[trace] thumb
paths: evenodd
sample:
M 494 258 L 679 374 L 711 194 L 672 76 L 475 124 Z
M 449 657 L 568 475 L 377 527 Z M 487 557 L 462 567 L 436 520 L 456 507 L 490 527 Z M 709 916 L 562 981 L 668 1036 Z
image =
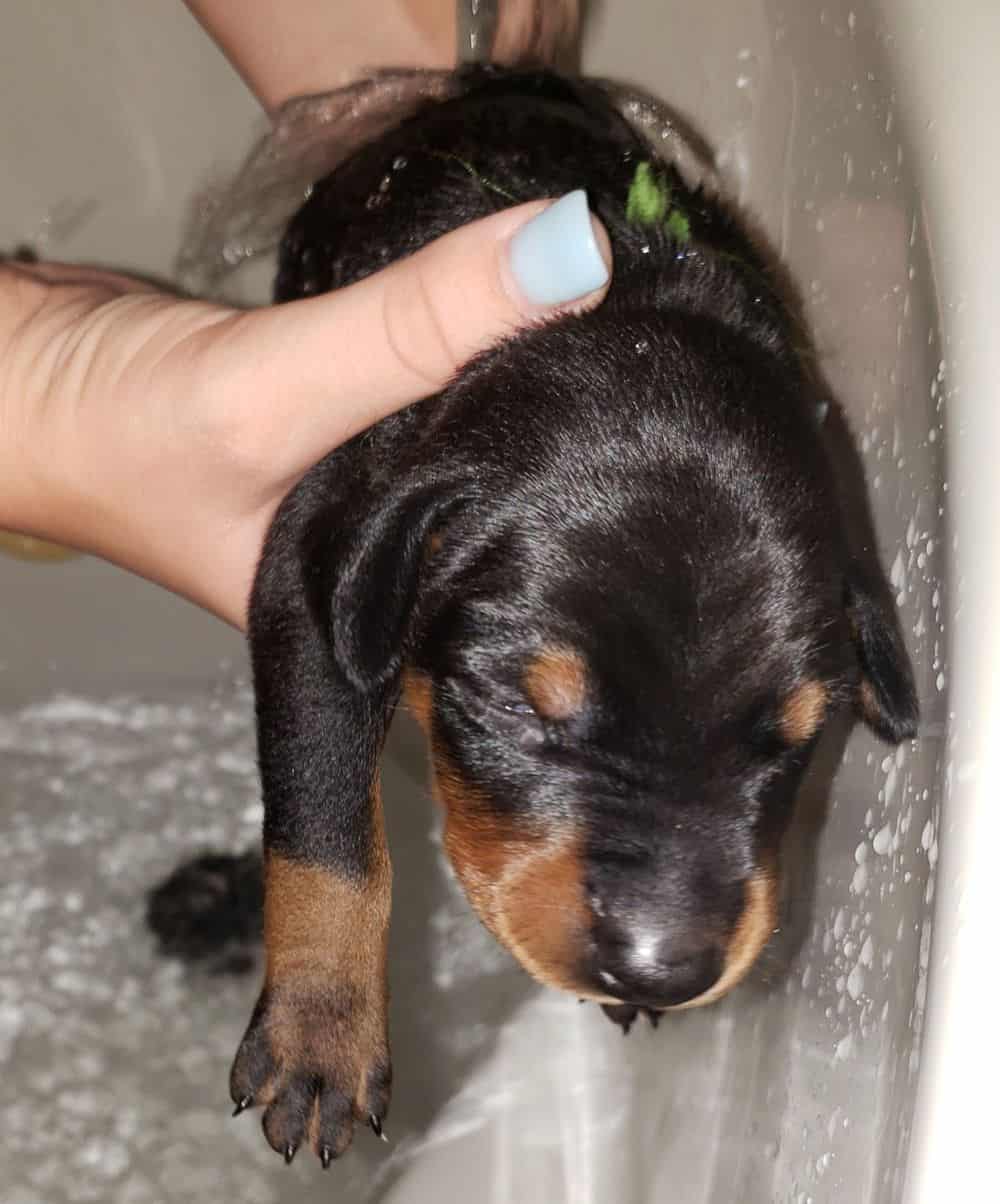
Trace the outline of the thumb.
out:
M 269 396 L 286 438 L 304 445 L 288 452 L 305 467 L 335 446 L 389 413 L 442 388 L 469 358 L 519 328 L 552 314 L 596 305 L 604 296 L 610 276 L 610 245 L 604 228 L 591 216 L 582 189 L 553 202 L 541 201 L 512 208 L 460 228 L 372 276 L 336 292 L 244 314 L 226 341 L 231 354 L 240 345 L 230 364 L 244 380 L 248 396 Z

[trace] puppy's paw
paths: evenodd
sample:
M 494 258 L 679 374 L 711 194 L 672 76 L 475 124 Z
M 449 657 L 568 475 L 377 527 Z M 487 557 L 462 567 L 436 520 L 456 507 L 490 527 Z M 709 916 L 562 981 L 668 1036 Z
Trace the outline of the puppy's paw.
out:
M 662 1013 L 652 1009 L 629 1004 L 602 1004 L 601 1009 L 606 1017 L 622 1029 L 623 1035 L 627 1036 L 634 1022 L 640 1014 L 644 1014 L 654 1029 L 658 1027 L 659 1021 Z
M 356 988 L 285 984 L 267 986 L 261 994 L 232 1068 L 230 1090 L 237 1113 L 256 1105 L 264 1108 L 262 1124 L 268 1143 L 290 1163 L 300 1146 L 308 1144 L 326 1167 L 349 1147 L 357 1120 L 369 1124 L 379 1137 L 390 1100 L 391 1072 L 384 1002 L 368 998 Z
M 226 969 L 234 958 L 243 956 L 252 968 L 253 956 L 263 937 L 263 873 L 260 853 L 254 850 L 239 856 L 223 854 L 204 854 L 178 867 L 150 893 L 147 902 L 147 925 L 157 938 L 160 952 L 194 964 L 216 960 L 216 969 Z

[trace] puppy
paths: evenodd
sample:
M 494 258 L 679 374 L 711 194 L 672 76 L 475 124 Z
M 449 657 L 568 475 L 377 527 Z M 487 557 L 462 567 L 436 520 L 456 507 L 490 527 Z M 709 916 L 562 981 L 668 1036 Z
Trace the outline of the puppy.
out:
M 603 1003 L 617 1020 L 715 1001 L 745 975 L 775 928 L 779 849 L 799 782 L 826 721 L 847 704 L 890 743 L 914 736 L 918 712 L 910 666 L 881 571 L 853 546 L 824 433 L 822 396 L 802 348 L 806 340 L 777 276 L 730 209 L 687 184 L 675 162 L 659 159 L 600 86 L 547 74 L 477 68 L 461 73 L 452 98 L 423 107 L 318 182 L 284 236 L 276 292 L 279 302 L 347 285 L 455 227 L 509 204 L 583 188 L 613 241 L 615 279 L 601 308 L 523 331 L 475 360 L 439 395 L 392 417 L 329 455 L 289 494 L 273 522 L 253 589 L 250 628 L 264 806 L 266 980 L 231 1073 L 236 1111 L 259 1104 L 268 1142 L 288 1160 L 307 1143 L 326 1166 L 347 1148 L 357 1119 L 380 1131 L 390 1097 L 386 964 L 391 879 L 377 769 L 386 728 L 402 690 L 427 733 L 449 860 L 482 921 L 539 982 Z

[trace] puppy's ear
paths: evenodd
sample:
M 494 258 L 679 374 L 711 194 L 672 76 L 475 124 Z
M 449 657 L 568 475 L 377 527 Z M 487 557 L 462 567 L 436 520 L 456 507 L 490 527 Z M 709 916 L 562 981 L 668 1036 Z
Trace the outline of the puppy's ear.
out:
M 871 581 L 864 572 L 855 567 L 845 583 L 845 602 L 861 673 L 861 678 L 855 706 L 859 714 L 877 735 L 888 742 L 897 744 L 916 735 L 919 721 L 919 707 L 911 664 L 904 643 L 895 606 L 883 581 Z
M 421 576 L 426 567 L 428 539 L 463 502 L 457 489 L 433 483 L 407 483 L 379 499 L 356 499 L 356 505 L 349 508 L 348 527 L 336 536 L 332 586 L 327 593 L 333 654 L 341 670 L 355 687 L 366 693 L 386 684 L 400 673 L 420 590 Z

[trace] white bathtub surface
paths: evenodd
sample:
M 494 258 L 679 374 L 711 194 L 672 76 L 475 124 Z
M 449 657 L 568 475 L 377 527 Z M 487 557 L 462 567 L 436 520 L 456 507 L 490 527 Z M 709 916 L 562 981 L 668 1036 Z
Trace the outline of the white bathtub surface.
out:
M 886 20 L 895 32 L 887 47 L 904 111 L 924 216 L 929 230 L 935 283 L 939 297 L 943 355 L 947 363 L 950 613 L 949 637 L 951 673 L 939 875 L 931 966 L 931 985 L 919 1104 L 906 1197 L 908 1204 L 938 1204 L 943 1200 L 985 1200 L 995 1196 L 998 1165 L 995 1126 L 1000 1065 L 996 1029 L 1000 977 L 994 952 L 1000 905 L 1000 629 L 995 616 L 1000 590 L 1000 483 L 1000 341 L 996 338 L 1000 304 L 1000 236 L 995 199 L 1000 195 L 1000 169 L 992 131 L 1000 108 L 1000 7 L 988 0 L 966 0 L 944 6 L 929 0 L 883 0 Z
M 262 1204 L 311 1199 L 570 1204 L 886 1204 L 979 1198 L 992 1170 L 992 1108 L 990 923 L 1000 912 L 997 882 L 997 651 L 989 617 L 1000 576 L 993 522 L 1000 443 L 997 346 L 989 325 L 1000 268 L 992 207 L 1000 182 L 987 154 L 1000 104 L 992 67 L 1000 42 L 996 5 L 987 2 L 743 0 L 720 6 L 685 0 L 608 0 L 595 6 L 584 51 L 587 69 L 644 84 L 690 115 L 719 149 L 719 166 L 784 253 L 804 293 L 826 371 L 856 431 L 869 481 L 878 534 L 915 660 L 924 716 L 921 739 L 894 752 L 855 732 L 827 799 L 822 764 L 804 792 L 792 853 L 785 930 L 751 981 L 718 1007 L 669 1018 L 625 1040 L 592 1009 L 535 988 L 480 931 L 442 869 L 412 730 L 397 734 L 384 783 L 398 880 L 393 950 L 396 1095 L 386 1148 L 367 1138 L 326 1178 L 302 1156 L 289 1171 L 264 1146 L 253 1117 L 227 1119 L 226 1066 L 247 1016 L 254 985 L 183 973 L 157 962 L 141 923 L 144 888 L 196 846 L 245 842 L 257 818 L 251 723 L 240 640 L 191 608 L 91 560 L 33 567 L 0 558 L 0 907 L 5 910 L 0 973 L 0 1175 L 4 1204 L 154 1204 L 230 1197 Z M 185 202 L 217 167 L 234 165 L 258 126 L 253 104 L 179 4 L 57 7 L 0 1 L 0 65 L 9 102 L 0 118 L 0 247 L 33 240 L 43 253 L 165 273 L 177 250 Z

